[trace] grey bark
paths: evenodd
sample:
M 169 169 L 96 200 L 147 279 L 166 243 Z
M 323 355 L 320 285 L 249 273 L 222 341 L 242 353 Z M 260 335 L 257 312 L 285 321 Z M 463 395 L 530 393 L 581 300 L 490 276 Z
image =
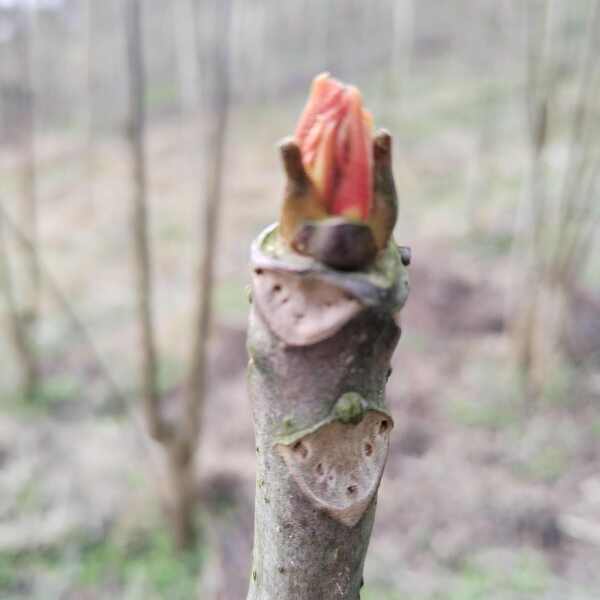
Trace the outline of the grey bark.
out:
M 146 119 L 145 114 L 145 87 L 140 0 L 128 0 L 126 8 L 127 43 L 130 92 L 130 127 L 129 131 L 135 191 L 134 195 L 132 221 L 132 232 L 134 243 L 134 266 L 137 279 L 136 295 L 142 356 L 141 377 L 144 412 L 150 435 L 163 445 L 166 455 L 166 466 L 170 484 L 167 511 L 176 547 L 180 549 L 191 546 L 195 540 L 194 519 L 194 474 L 193 469 L 194 447 L 185 438 L 183 442 L 179 439 L 188 429 L 188 419 L 176 425 L 177 431 L 173 431 L 171 424 L 166 422 L 161 411 L 161 398 L 158 380 L 158 357 L 152 308 L 152 264 L 148 234 L 147 173 L 145 154 Z
M 335 497 L 360 493 L 362 464 L 373 451 L 369 438 L 363 436 L 362 431 L 374 424 L 383 431 L 391 429 L 392 421 L 385 406 L 384 389 L 390 373 L 390 359 L 400 336 L 397 317 L 408 291 L 406 272 L 400 264 L 400 256 L 392 241 L 388 253 L 391 258 L 385 270 L 389 285 L 382 294 L 372 294 L 378 287 L 363 273 L 339 273 L 314 263 L 298 264 L 297 256 L 275 260 L 261 253 L 260 246 L 266 238 L 263 233 L 253 254 L 254 286 L 248 336 L 249 366 L 248 377 L 256 439 L 257 469 L 254 552 L 248 600 L 358 600 L 362 586 L 363 567 L 375 516 L 376 492 L 357 513 L 355 509 L 329 510 L 327 498 L 320 504 L 307 491 L 300 462 L 300 478 L 283 458 L 296 452 L 317 454 L 305 457 L 311 471 L 331 473 L 326 466 L 337 460 Z M 312 290 L 329 285 L 340 291 L 345 302 L 350 294 L 360 302 L 360 309 L 333 333 L 314 343 L 292 345 L 272 332 L 276 309 L 266 311 L 257 295 L 262 293 L 256 278 L 273 277 L 275 294 L 288 294 L 285 281 L 293 271 Z M 344 435 L 365 450 L 365 458 L 354 462 L 339 456 Z M 351 416 L 340 411 L 340 398 L 362 397 L 362 408 Z M 377 489 L 387 452 L 386 444 L 381 469 L 372 478 Z M 310 293 L 301 318 L 311 319 Z M 318 319 L 324 307 L 315 306 Z M 308 489 L 311 485 L 311 475 L 307 470 Z M 285 305 L 298 301 L 290 296 Z
M 95 160 L 94 137 L 95 133 L 94 114 L 95 78 L 94 62 L 95 56 L 95 32 L 94 27 L 95 17 L 93 0 L 88 0 L 84 3 L 83 30 L 84 44 L 86 60 L 85 65 L 86 70 L 83 94 L 84 102 L 84 111 L 83 118 L 85 135 L 84 164 L 88 197 L 91 206 L 95 209 L 94 198 L 94 166 Z
M 203 409 L 207 394 L 207 373 L 208 345 L 213 309 L 212 295 L 217 251 L 219 220 L 222 201 L 223 171 L 225 156 L 230 97 L 229 58 L 229 34 L 234 0 L 226 0 L 214 6 L 212 15 L 213 37 L 210 49 L 210 90 L 206 90 L 206 142 L 205 146 L 206 162 L 205 202 L 202 227 L 202 254 L 197 275 L 196 301 L 190 361 L 185 390 L 183 420 L 178 427 L 170 455 L 170 462 L 173 475 L 179 481 L 174 498 L 175 532 L 178 547 L 190 547 L 196 539 L 194 516 L 195 497 L 194 492 L 195 459 L 202 425 Z
M 40 368 L 37 344 L 38 322 L 40 306 L 40 276 L 39 257 L 37 180 L 35 136 L 36 132 L 36 100 L 34 74 L 34 47 L 35 17 L 31 9 L 21 8 L 18 21 L 20 28 L 17 38 L 19 54 L 19 65 L 23 95 L 23 102 L 20 108 L 19 133 L 19 140 L 22 156 L 21 177 L 22 201 L 20 207 L 20 225 L 31 243 L 33 252 L 29 252 L 17 239 L 16 249 L 23 269 L 22 294 L 16 296 L 16 311 L 13 316 L 20 323 L 13 323 L 12 329 L 21 333 L 14 335 L 16 353 L 19 359 L 23 376 L 22 393 L 26 399 L 32 400 L 40 390 Z M 19 287 L 17 279 L 15 288 Z
M 37 366 L 34 353 L 31 348 L 26 325 L 21 315 L 16 297 L 5 235 L 4 210 L 0 214 L 0 285 L 5 301 L 7 315 L 6 319 L 14 349 L 21 372 L 21 381 L 20 386 L 23 397 L 32 398 L 36 391 L 37 373 Z
M 538 399 L 546 383 L 547 375 L 564 356 L 568 307 L 571 303 L 578 279 L 585 269 L 589 246 L 600 217 L 595 201 L 600 180 L 600 149 L 596 142 L 597 134 L 593 107 L 600 73 L 596 60 L 600 43 L 600 1 L 589 2 L 586 35 L 581 37 L 580 56 L 577 60 L 578 84 L 568 130 L 568 155 L 561 169 L 553 169 L 553 176 L 561 172 L 563 186 L 556 192 L 549 177 L 548 152 L 553 135 L 553 116 L 558 110 L 559 83 L 558 70 L 564 60 L 564 53 L 557 52 L 561 21 L 561 4 L 555 0 L 545 0 L 539 4 L 544 10 L 541 18 L 534 2 L 525 5 L 525 27 L 527 47 L 526 84 L 530 150 L 528 185 L 517 223 L 513 248 L 513 260 L 518 278 L 513 301 L 513 335 L 518 364 L 528 397 Z M 529 293 L 520 293 L 525 285 Z
M 233 0 L 226 0 L 218 4 L 213 15 L 214 36 L 211 47 L 211 70 L 204 114 L 206 118 L 205 159 L 205 172 L 204 207 L 201 226 L 202 236 L 201 257 L 197 274 L 196 300 L 192 347 L 186 393 L 185 423 L 183 429 L 183 443 L 190 447 L 190 453 L 195 452 L 201 427 L 202 411 L 206 391 L 207 347 L 213 310 L 212 295 L 216 260 L 221 207 L 223 199 L 222 189 L 230 102 L 230 48 L 229 36 L 233 6 Z
M 21 21 L 21 28 L 19 52 L 24 99 L 21 118 L 22 182 L 22 227 L 34 245 L 36 252 L 29 253 L 23 248 L 21 252 L 27 273 L 26 292 L 24 298 L 25 310 L 27 316 L 29 335 L 34 340 L 39 309 L 40 291 L 40 283 L 38 237 L 38 209 L 35 135 L 36 131 L 36 99 L 34 75 L 34 43 L 35 21 L 34 13 L 28 9 L 23 9 Z
M 148 428 L 152 437 L 161 439 L 164 434 L 159 408 L 160 396 L 158 381 L 158 361 L 156 348 L 153 310 L 152 262 L 148 235 L 147 174 L 145 148 L 146 125 L 145 102 L 145 68 L 142 48 L 143 44 L 140 0 L 128 0 L 125 9 L 129 94 L 129 119 L 128 134 L 132 161 L 133 201 L 131 220 L 131 230 L 133 241 L 133 256 L 136 281 L 136 302 L 142 359 L 141 364 L 141 383 L 144 407 Z

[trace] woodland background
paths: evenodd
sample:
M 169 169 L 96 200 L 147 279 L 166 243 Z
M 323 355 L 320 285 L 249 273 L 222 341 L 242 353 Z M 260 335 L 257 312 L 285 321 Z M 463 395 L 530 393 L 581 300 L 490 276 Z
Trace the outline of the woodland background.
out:
M 360 87 L 377 123 L 395 134 L 394 165 L 401 206 L 396 241 L 412 247 L 411 291 L 387 396 L 396 422 L 366 569 L 365 600 L 589 600 L 600 597 L 600 258 L 598 251 L 600 148 L 600 2 L 547 0 L 374 0 L 211 0 L 0 0 L 0 597 L 4 599 L 243 599 L 249 575 L 254 487 L 254 442 L 245 385 L 248 252 L 252 238 L 278 215 L 283 179 L 275 142 L 292 131 L 314 75 L 325 70 Z M 168 431 L 195 422 L 181 439 L 195 462 L 178 455 Z

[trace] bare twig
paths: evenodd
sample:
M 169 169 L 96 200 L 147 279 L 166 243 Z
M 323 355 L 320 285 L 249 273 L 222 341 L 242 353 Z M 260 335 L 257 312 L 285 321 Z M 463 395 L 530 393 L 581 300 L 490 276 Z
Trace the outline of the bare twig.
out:
M 543 156 L 547 143 L 549 122 L 548 115 L 550 102 L 554 88 L 554 79 L 545 67 L 545 57 L 549 54 L 550 42 L 550 34 L 551 4 L 550 0 L 544 0 L 544 17 L 540 20 L 535 12 L 533 3 L 526 3 L 528 34 L 527 86 L 526 85 L 532 157 L 531 155 L 530 195 L 533 225 L 533 260 L 538 263 L 539 255 L 539 250 L 543 243 L 543 225 L 546 215 L 546 201 L 547 191 L 545 187 Z
M 85 0 L 85 6 L 84 38 L 86 59 L 85 96 L 86 102 L 84 120 L 85 118 L 85 132 L 86 138 L 84 155 L 86 182 L 88 194 L 88 198 L 92 207 L 94 206 L 94 171 L 95 163 L 94 136 L 94 89 L 95 85 L 94 68 L 95 49 L 94 23 L 95 19 L 94 4 L 93 0 Z
M 194 461 L 201 424 L 202 408 L 206 393 L 207 342 L 211 320 L 213 277 L 221 195 L 222 175 L 229 100 L 229 29 L 231 18 L 231 0 L 213 4 L 216 11 L 211 48 L 214 53 L 207 62 L 212 68 L 212 88 L 208 91 L 208 133 L 206 147 L 207 166 L 206 199 L 203 232 L 203 251 L 198 278 L 197 304 L 191 356 L 180 421 L 171 426 L 162 418 L 160 392 L 157 380 L 157 356 L 152 313 L 152 264 L 148 236 L 147 179 L 144 149 L 145 135 L 144 93 L 145 89 L 140 6 L 140 0 L 128 0 L 126 7 L 126 24 L 130 93 L 130 116 L 129 137 L 132 155 L 135 190 L 132 228 L 137 286 L 137 303 L 142 344 L 142 381 L 145 413 L 150 434 L 164 445 L 170 482 L 169 511 L 176 545 L 180 548 L 191 546 L 195 538 L 194 508 L 195 498 Z
M 580 193 L 583 177 L 591 155 L 588 146 L 585 142 L 586 130 L 589 126 L 590 111 L 593 105 L 596 90 L 594 74 L 597 62 L 597 48 L 600 35 L 600 1 L 593 0 L 591 11 L 588 21 L 588 30 L 583 42 L 582 59 L 582 65 L 580 72 L 578 93 L 570 133 L 569 155 L 564 175 L 562 191 L 559 200 L 559 219 L 562 226 L 559 235 L 556 251 L 560 252 L 566 237 L 570 232 L 570 226 L 577 215 L 580 196 L 587 197 Z
M 24 296 L 28 315 L 28 321 L 29 337 L 35 338 L 36 323 L 39 311 L 40 291 L 39 257 L 38 246 L 38 213 L 36 159 L 35 139 L 36 119 L 36 104 L 33 60 L 34 62 L 33 48 L 34 18 L 31 7 L 23 7 L 21 14 L 19 44 L 20 68 L 22 75 L 22 83 L 25 99 L 22 110 L 21 136 L 22 148 L 22 221 L 29 238 L 36 249 L 34 253 L 23 252 L 27 271 L 28 287 Z
M 206 392 L 207 345 L 212 314 L 212 295 L 220 210 L 222 202 L 222 180 L 230 97 L 229 64 L 229 32 L 232 8 L 230 0 L 218 3 L 215 26 L 216 30 L 213 46 L 211 88 L 207 101 L 208 134 L 205 147 L 206 163 L 206 183 L 205 206 L 203 222 L 203 238 L 202 257 L 197 278 L 197 304 L 192 349 L 186 393 L 185 423 L 182 441 L 193 450 L 196 446 L 201 427 L 202 407 Z
M 133 207 L 131 218 L 131 228 L 134 245 L 133 254 L 136 279 L 136 299 L 142 356 L 141 379 L 143 404 L 150 435 L 157 439 L 163 439 L 166 430 L 160 412 L 160 394 L 158 380 L 158 366 L 152 309 L 153 292 L 152 287 L 151 257 L 148 236 L 147 179 L 145 148 L 146 117 L 145 112 L 145 77 L 142 47 L 142 34 L 140 4 L 139 0 L 129 0 L 125 5 L 130 115 L 128 131 L 132 162 L 134 186 Z
M 5 218 L 3 210 L 0 214 L 0 283 L 4 296 L 8 314 L 8 323 L 14 347 L 22 373 L 21 378 L 22 395 L 30 399 L 35 392 L 33 384 L 37 379 L 37 364 L 32 355 L 27 329 L 17 303 L 6 241 L 4 233 L 5 223 Z
M 40 260 L 39 266 L 41 279 L 46 288 L 55 299 L 59 307 L 67 317 L 82 341 L 90 350 L 98 370 L 110 389 L 112 398 L 118 403 L 119 408 L 123 409 L 127 408 L 128 403 L 125 395 L 113 379 L 110 370 L 105 364 L 98 351 L 86 327 L 71 305 L 66 295 L 62 290 L 60 285 Z M 0 203 L 0 223 L 7 227 L 11 234 L 29 254 L 36 251 L 34 244 L 10 216 L 4 207 Z M 6 266 L 6 253 L 0 250 L 2 267 Z M 4 273 L 8 272 L 3 268 Z
M 19 143 L 21 156 L 20 169 L 21 192 L 20 213 L 21 224 L 33 246 L 33 252 L 28 252 L 17 238 L 15 246 L 19 259 L 23 266 L 22 293 L 17 293 L 18 284 L 11 277 L 7 248 L 3 249 L 6 257 L 5 280 L 7 303 L 12 324 L 13 340 L 17 357 L 20 363 L 23 378 L 22 389 L 24 396 L 30 400 L 34 397 L 39 387 L 39 370 L 36 339 L 40 297 L 40 281 L 38 243 L 37 239 L 38 229 L 38 206 L 36 188 L 35 115 L 35 95 L 33 71 L 33 15 L 30 7 L 25 6 L 17 10 L 17 34 L 15 38 L 18 48 L 20 82 L 23 98 L 19 114 Z
M 564 166 L 562 187 L 555 201 L 548 184 L 548 177 L 543 159 L 548 137 L 549 107 L 555 105 L 555 88 L 558 82 L 557 67 L 559 59 L 554 49 L 557 45 L 551 24 L 559 21 L 549 18 L 559 5 L 555 0 L 544 0 L 545 16 L 541 20 L 536 10 L 540 6 L 533 2 L 526 3 L 528 39 L 527 68 L 527 108 L 531 144 L 530 191 L 529 195 L 532 220 L 525 240 L 530 259 L 527 263 L 528 292 L 521 303 L 521 321 L 516 340 L 522 367 L 528 384 L 532 383 L 532 366 L 540 381 L 550 356 L 556 357 L 564 331 L 562 314 L 567 308 L 581 264 L 590 251 L 594 220 L 594 193 L 600 172 L 600 153 L 595 148 L 593 106 L 600 79 L 596 64 L 600 34 L 600 0 L 592 0 L 587 33 L 582 43 L 577 96 L 569 130 L 568 157 Z M 546 319 L 543 314 L 555 316 Z

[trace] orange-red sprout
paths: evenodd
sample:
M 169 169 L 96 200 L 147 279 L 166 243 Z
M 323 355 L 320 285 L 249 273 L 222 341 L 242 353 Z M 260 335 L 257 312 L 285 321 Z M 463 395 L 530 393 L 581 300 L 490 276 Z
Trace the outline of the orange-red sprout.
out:
M 308 101 L 297 125 L 295 136 L 301 151 L 304 166 L 320 194 L 323 203 L 328 213 L 366 220 L 371 210 L 373 169 L 372 146 L 372 116 L 363 108 L 361 95 L 357 87 L 345 85 L 324 73 L 315 78 Z

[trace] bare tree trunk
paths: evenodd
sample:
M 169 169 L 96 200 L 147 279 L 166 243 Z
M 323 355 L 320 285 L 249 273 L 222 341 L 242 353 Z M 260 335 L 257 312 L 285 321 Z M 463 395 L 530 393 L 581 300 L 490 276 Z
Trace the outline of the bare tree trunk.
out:
M 579 86 L 569 132 L 570 138 L 569 156 L 562 170 L 563 185 L 558 194 L 554 194 L 548 183 L 545 161 L 551 108 L 555 108 L 556 66 L 560 57 L 555 50 L 561 18 L 560 5 L 556 0 L 545 0 L 537 6 L 544 9 L 542 20 L 533 2 L 526 5 L 528 54 L 527 67 L 527 102 L 531 156 L 527 199 L 528 221 L 516 241 L 518 268 L 522 277 L 513 328 L 518 362 L 529 397 L 540 396 L 548 372 L 562 357 L 562 342 L 565 337 L 566 313 L 576 280 L 586 256 L 574 250 L 575 246 L 584 249 L 591 238 L 594 224 L 600 217 L 600 213 L 595 206 L 596 191 L 600 175 L 600 148 L 596 141 L 593 112 L 599 74 L 596 66 L 600 40 L 600 1 L 594 0 L 590 6 L 587 33 L 582 39 L 579 63 Z
M 141 364 L 141 383 L 143 403 L 150 434 L 156 438 L 161 438 L 163 430 L 159 407 L 160 399 L 156 345 L 154 337 L 154 325 L 152 307 L 152 264 L 150 246 L 148 238 L 147 179 L 145 148 L 146 119 L 145 114 L 145 78 L 142 45 L 142 30 L 140 6 L 140 0 L 127 0 L 126 9 L 126 29 L 130 110 L 128 132 L 132 162 L 134 188 L 131 221 L 131 230 L 134 244 L 133 249 L 134 269 L 136 277 L 136 299 L 139 331 L 142 357 Z
M 88 193 L 88 197 L 91 207 L 95 207 L 94 202 L 94 178 L 95 174 L 94 131 L 94 88 L 95 84 L 94 69 L 94 19 L 93 0 L 86 0 L 84 7 L 83 29 L 84 31 L 84 43 L 86 59 L 86 71 L 84 97 L 85 104 L 84 109 L 84 116 L 85 148 L 84 154 L 86 182 Z
M 0 213 L 0 287 L 3 293 L 7 314 L 7 321 L 15 353 L 21 373 L 21 392 L 24 398 L 32 398 L 36 391 L 37 367 L 34 353 L 31 347 L 27 329 L 19 309 L 12 275 L 5 234 L 4 213 L 3 209 Z
M 147 426 L 151 436 L 164 445 L 167 458 L 166 467 L 169 480 L 167 505 L 166 509 L 176 546 L 181 549 L 188 543 L 189 537 L 187 517 L 191 514 L 190 473 L 181 466 L 190 462 L 182 459 L 177 447 L 173 445 L 172 435 L 162 417 L 160 392 L 158 380 L 158 367 L 153 310 L 152 260 L 148 235 L 147 176 L 145 150 L 146 119 L 145 114 L 145 68 L 143 56 L 143 30 L 140 0 L 126 0 L 126 29 L 130 110 L 128 131 L 132 160 L 134 191 L 131 225 L 134 244 L 133 252 L 136 281 L 136 297 L 141 353 L 141 377 L 142 399 Z
M 185 395 L 184 419 L 177 437 L 177 450 L 173 456 L 175 468 L 179 469 L 181 481 L 190 481 L 193 477 L 194 463 L 202 421 L 203 406 L 206 398 L 207 382 L 207 351 L 212 315 L 212 297 L 220 208 L 222 201 L 223 168 L 230 101 L 229 52 L 229 38 L 233 4 L 232 0 L 225 0 L 215 5 L 213 38 L 211 48 L 212 54 L 208 63 L 210 70 L 206 94 L 206 142 L 204 146 L 206 183 L 205 202 L 202 229 L 202 255 L 197 276 L 196 311 L 192 342 L 192 348 Z M 184 494 L 180 498 L 179 514 L 183 545 L 188 545 L 194 538 L 192 500 Z M 192 494 L 192 487 L 187 485 L 187 490 Z
M 530 164 L 528 176 L 527 191 L 524 197 L 527 209 L 524 213 L 524 227 L 515 238 L 514 259 L 519 266 L 521 280 L 520 291 L 525 284 L 529 289 L 528 294 L 519 294 L 513 326 L 517 363 L 528 396 L 533 399 L 539 394 L 532 374 L 537 370 L 536 341 L 538 329 L 537 324 L 543 266 L 540 248 L 545 242 L 544 218 L 547 207 L 548 194 L 544 173 L 544 156 L 547 144 L 549 123 L 548 118 L 549 99 L 553 89 L 554 82 L 547 70 L 547 54 L 549 50 L 549 35 L 551 16 L 551 2 L 544 0 L 542 19 L 531 2 L 525 8 L 527 54 L 526 73 L 526 100 L 530 146 Z
M 130 122 L 129 131 L 135 187 L 132 224 L 134 243 L 134 263 L 137 280 L 137 303 L 142 351 L 142 382 L 144 410 L 150 434 L 163 444 L 167 459 L 166 464 L 170 487 L 167 510 L 177 548 L 191 547 L 195 540 L 194 510 L 195 506 L 195 458 L 201 426 L 202 408 L 206 393 L 207 343 L 211 319 L 213 278 L 221 196 L 221 186 L 229 101 L 229 42 L 228 38 L 231 8 L 230 1 L 217 3 L 215 10 L 212 45 L 213 54 L 209 63 L 212 71 L 211 88 L 208 94 L 208 133 L 206 146 L 207 174 L 205 214 L 203 224 L 203 252 L 198 276 L 197 305 L 188 378 L 185 387 L 183 409 L 178 422 L 172 424 L 165 422 L 161 412 L 156 349 L 152 311 L 152 297 L 151 256 L 148 237 L 147 179 L 144 149 L 145 127 L 144 97 L 145 91 L 140 0 L 128 0 L 126 6 L 126 24 L 130 93 Z
M 40 290 L 40 279 L 37 248 L 38 222 L 35 139 L 36 117 L 36 105 L 34 75 L 33 33 L 33 15 L 25 8 L 24 12 L 20 54 L 21 58 L 22 80 L 25 99 L 23 111 L 22 132 L 22 155 L 23 229 L 36 247 L 36 251 L 33 255 L 24 250 L 23 255 L 28 257 L 28 270 L 29 288 L 26 301 L 30 322 L 30 328 L 33 333 L 38 314 Z
M 32 399 L 39 389 L 40 379 L 36 340 L 39 313 L 40 293 L 39 247 L 38 240 L 38 207 L 36 173 L 35 133 L 36 121 L 33 42 L 34 44 L 34 18 L 31 8 L 25 7 L 20 10 L 19 29 L 18 34 L 21 80 L 23 103 L 21 111 L 19 139 L 21 148 L 21 188 L 20 225 L 26 236 L 32 245 L 32 249 L 26 248 L 17 239 L 18 256 L 24 267 L 23 288 L 22 294 L 16 294 L 14 318 L 18 318 L 20 323 L 15 330 L 21 331 L 18 337 L 24 338 L 16 346 L 18 355 L 22 363 L 23 381 L 23 393 L 27 399 Z M 20 302 L 16 300 L 20 295 Z
M 195 508 L 196 496 L 195 492 L 196 486 L 194 464 L 194 456 L 188 453 L 186 448 L 182 448 L 173 442 L 168 445 L 167 452 L 168 460 L 167 464 L 170 483 L 168 513 L 176 549 L 191 548 L 196 540 Z
M 14 283 L 11 276 L 10 265 L 6 243 L 5 230 L 29 253 L 33 253 L 35 249 L 33 244 L 19 226 L 0 203 L 0 289 L 6 294 L 6 305 L 13 320 L 9 324 L 12 334 L 19 337 L 16 343 L 23 347 L 27 341 L 26 335 L 15 329 L 22 325 L 14 315 L 19 316 Z M 105 363 L 91 338 L 85 325 L 79 318 L 71 305 L 69 300 L 49 271 L 44 269 L 40 258 L 40 275 L 42 275 L 45 286 L 67 318 L 80 339 L 90 351 L 100 375 L 102 375 L 109 387 L 112 401 L 121 412 L 127 408 L 127 402 L 119 387 L 112 377 L 110 369 Z

